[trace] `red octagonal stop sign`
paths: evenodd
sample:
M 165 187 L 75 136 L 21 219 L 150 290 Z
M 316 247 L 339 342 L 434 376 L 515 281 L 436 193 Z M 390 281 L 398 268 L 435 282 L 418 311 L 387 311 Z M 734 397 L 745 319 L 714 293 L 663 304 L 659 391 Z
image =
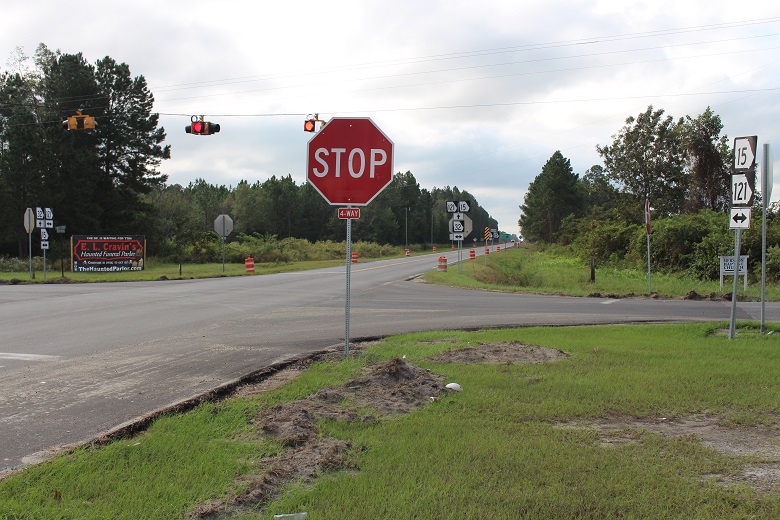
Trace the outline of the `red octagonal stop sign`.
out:
M 370 118 L 333 118 L 308 142 L 307 165 L 307 179 L 331 205 L 346 205 L 363 206 L 368 204 L 392 181 L 393 143 L 373 122 Z

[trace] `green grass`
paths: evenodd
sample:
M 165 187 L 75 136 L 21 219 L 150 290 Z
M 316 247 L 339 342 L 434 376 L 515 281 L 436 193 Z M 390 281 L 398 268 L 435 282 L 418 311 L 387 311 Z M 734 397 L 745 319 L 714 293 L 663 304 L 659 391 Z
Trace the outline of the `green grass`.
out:
M 596 295 L 614 296 L 648 295 L 647 270 L 618 269 L 597 266 L 595 273 L 595 282 L 590 282 L 590 266 L 579 259 L 523 247 L 499 252 L 464 261 L 460 274 L 456 265 L 450 265 L 447 272 L 429 271 L 423 277 L 428 282 L 465 288 L 580 296 Z M 719 280 L 707 281 L 676 274 L 664 274 L 651 271 L 651 290 L 663 298 L 680 298 L 693 291 L 702 296 L 731 294 L 733 287 L 733 278 L 725 277 L 722 291 Z M 760 301 L 761 293 L 760 281 L 749 284 L 746 292 L 743 288 L 743 278 L 739 279 L 738 295 L 742 298 Z M 767 283 L 766 296 L 768 301 L 780 301 L 780 285 Z
M 246 513 L 239 518 L 272 518 L 273 514 L 308 511 L 311 519 L 383 518 L 771 518 L 780 517 L 780 494 L 758 494 L 745 487 L 729 490 L 701 476 L 713 474 L 735 475 L 747 460 L 726 457 L 702 446 L 695 437 L 667 438 L 644 431 L 634 432 L 635 442 L 604 448 L 593 430 L 555 427 L 558 422 L 621 415 L 636 417 L 714 415 L 727 424 L 780 426 L 780 335 L 759 335 L 752 324 L 741 324 L 737 337 L 730 341 L 720 331 L 726 324 L 703 324 L 537 328 L 467 332 L 430 332 L 389 337 L 355 359 L 316 364 L 276 391 L 256 398 L 244 398 L 204 405 L 182 416 L 159 419 L 145 434 L 100 448 L 82 449 L 0 481 L 0 518 L 179 518 L 200 502 L 235 492 L 234 478 L 253 469 L 254 460 L 282 448 L 253 434 L 252 418 L 260 408 L 304 397 L 323 387 L 338 385 L 355 376 L 366 361 L 399 357 L 441 373 L 465 389 L 404 416 L 373 423 L 323 422 L 322 433 L 351 441 L 357 470 L 329 472 L 312 483 L 294 483 L 262 513 Z M 497 365 L 434 364 L 425 358 L 448 349 L 509 340 L 562 349 L 572 356 L 552 363 Z

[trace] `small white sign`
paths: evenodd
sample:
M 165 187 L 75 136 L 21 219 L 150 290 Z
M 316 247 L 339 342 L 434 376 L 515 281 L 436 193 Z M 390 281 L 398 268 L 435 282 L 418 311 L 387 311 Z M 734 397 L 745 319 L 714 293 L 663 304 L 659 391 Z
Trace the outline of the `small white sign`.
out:
M 751 208 L 742 208 L 739 207 L 735 208 L 731 208 L 730 213 L 730 229 L 749 229 L 750 227 Z
M 469 202 L 467 201 L 459 201 L 458 204 L 458 211 L 462 213 L 468 213 L 470 210 Z
M 42 239 L 41 244 L 41 249 L 44 250 L 48 250 L 49 248 L 49 242 L 47 241 L 43 241 Z
M 459 242 L 464 240 L 464 234 L 462 233 L 453 233 L 450 235 L 450 239 L 455 241 L 459 241 Z
M 453 223 L 453 232 L 456 233 L 463 233 L 464 231 L 464 222 L 461 220 L 454 220 Z
M 454 213 L 458 212 L 458 203 L 455 201 L 447 201 L 446 204 L 446 211 L 449 213 Z
M 49 234 L 47 230 L 48 229 L 42 228 L 41 231 L 41 239 L 42 241 L 50 239 L 49 238 Z
M 51 208 L 45 208 L 44 211 L 44 218 L 47 219 L 53 219 L 53 212 Z

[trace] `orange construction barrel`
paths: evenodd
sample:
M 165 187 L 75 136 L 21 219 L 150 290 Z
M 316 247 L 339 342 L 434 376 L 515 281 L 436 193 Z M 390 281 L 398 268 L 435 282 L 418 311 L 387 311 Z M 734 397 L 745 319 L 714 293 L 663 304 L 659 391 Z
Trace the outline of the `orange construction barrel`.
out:
M 484 253 L 485 255 L 489 255 L 490 253 L 489 247 L 485 247 Z
M 476 258 L 476 254 L 474 249 L 471 249 L 469 252 L 469 258 L 470 260 L 474 260 Z
M 358 253 L 356 252 L 352 252 L 351 255 L 351 262 L 353 263 L 357 263 L 358 261 Z
M 406 248 L 408 249 L 405 249 L 405 256 L 410 256 L 410 249 Z
M 255 271 L 254 263 L 254 259 L 251 257 L 245 259 L 245 268 L 247 273 L 254 273 Z
M 432 251 L 434 253 L 438 252 L 437 251 L 437 247 L 435 246 L 433 246 Z
M 440 272 L 446 272 L 447 270 L 447 260 L 445 256 L 440 256 L 438 259 L 437 267 L 437 271 Z

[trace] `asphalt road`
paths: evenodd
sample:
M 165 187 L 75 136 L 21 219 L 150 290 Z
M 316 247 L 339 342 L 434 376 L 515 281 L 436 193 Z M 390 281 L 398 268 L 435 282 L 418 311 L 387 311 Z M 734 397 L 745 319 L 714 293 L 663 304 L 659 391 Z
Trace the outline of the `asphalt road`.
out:
M 296 356 L 344 344 L 346 279 L 344 266 L 311 271 L 273 275 L 192 280 L 98 284 L 0 286 L 0 475 L 42 459 L 64 446 L 78 444 L 165 407 L 197 396 L 268 366 Z M 731 304 L 719 302 L 557 297 L 462 290 L 409 281 L 413 277 L 435 267 L 438 254 L 357 264 L 351 268 L 350 338 L 354 340 L 412 331 L 510 326 L 718 320 L 729 320 Z M 760 319 L 760 303 L 739 304 L 738 319 Z M 780 304 L 767 304 L 767 321 L 780 321 Z M 456 260 L 456 253 L 447 252 L 450 261 Z

